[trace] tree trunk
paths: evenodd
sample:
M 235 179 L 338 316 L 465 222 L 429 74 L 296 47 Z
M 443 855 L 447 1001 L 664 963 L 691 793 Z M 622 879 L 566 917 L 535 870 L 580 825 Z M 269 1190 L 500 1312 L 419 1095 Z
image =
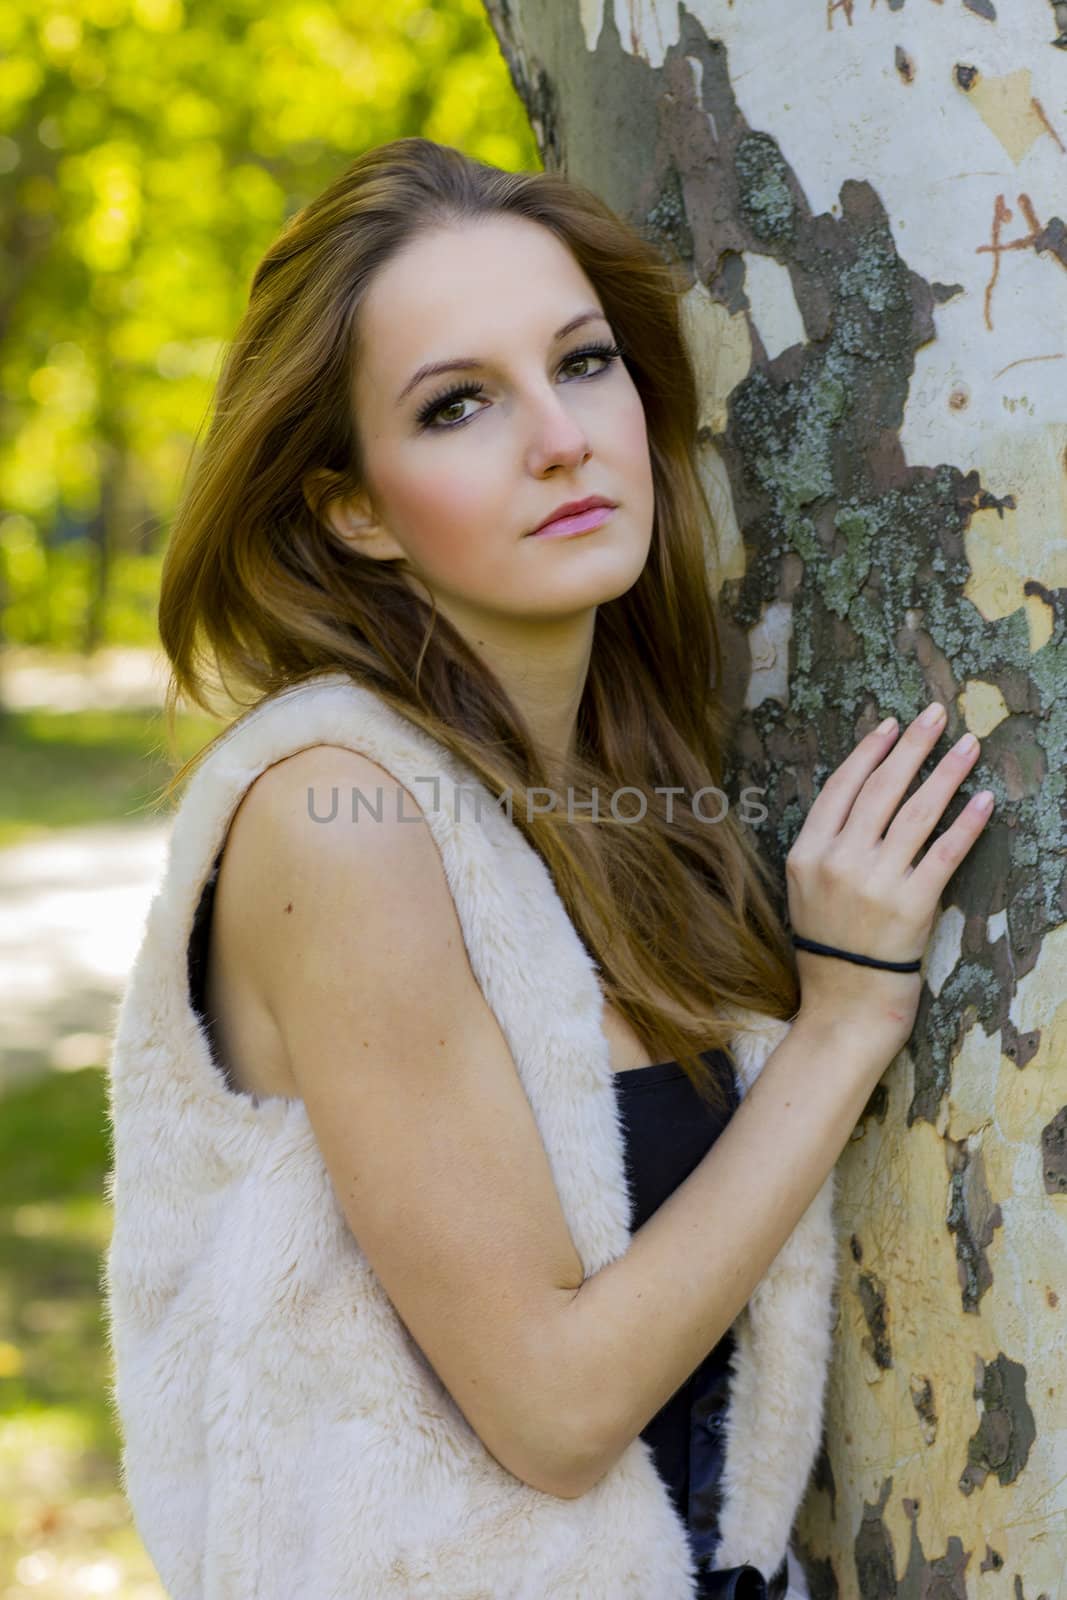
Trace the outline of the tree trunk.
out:
M 891 712 L 905 725 L 934 697 L 949 707 L 949 725 L 914 788 L 968 727 L 982 739 L 982 755 L 937 832 L 984 786 L 997 795 L 992 821 L 948 886 L 925 961 L 922 1003 L 912 1038 L 876 1090 L 839 1165 L 840 1292 L 823 1450 L 797 1523 L 814 1600 L 984 1596 L 1057 1600 L 1067 1562 L 1067 710 L 1067 228 L 1061 215 L 1067 184 L 1067 3 L 1006 9 L 990 0 L 835 0 L 802 6 L 628 0 L 485 0 L 547 167 L 587 184 L 686 267 L 685 324 L 704 393 L 699 445 L 720 536 L 717 573 L 738 738 L 730 792 L 759 783 L 769 814 L 760 841 L 779 869 L 818 789 L 866 730 Z

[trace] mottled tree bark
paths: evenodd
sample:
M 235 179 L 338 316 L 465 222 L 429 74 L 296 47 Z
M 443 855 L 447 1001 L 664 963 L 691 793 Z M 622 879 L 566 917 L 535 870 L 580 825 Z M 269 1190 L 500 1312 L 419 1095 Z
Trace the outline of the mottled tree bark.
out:
M 981 786 L 996 792 L 994 818 L 948 887 L 924 965 L 924 988 L 915 1033 L 874 1094 L 839 1165 L 841 1277 L 824 1446 L 797 1524 L 814 1600 L 986 1596 L 1052 1600 L 1067 1592 L 1067 916 L 1067 3 L 1005 8 L 1001 0 L 743 0 L 615 0 L 487 0 L 487 9 L 547 165 L 589 185 L 685 267 L 685 323 L 704 394 L 698 448 L 718 526 L 716 568 L 737 736 L 730 791 L 760 784 L 769 813 L 759 839 L 779 867 L 821 784 L 867 729 L 892 711 L 904 725 L 933 697 L 949 706 L 949 724 L 915 786 L 968 727 L 982 739 L 982 755 L 937 832 Z

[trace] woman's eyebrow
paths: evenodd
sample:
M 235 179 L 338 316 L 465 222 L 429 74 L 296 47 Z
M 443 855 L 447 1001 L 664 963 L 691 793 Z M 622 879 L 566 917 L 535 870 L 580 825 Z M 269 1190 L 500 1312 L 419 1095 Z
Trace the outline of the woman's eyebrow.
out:
M 396 402 L 398 406 L 415 387 L 426 378 L 455 370 L 467 370 L 481 367 L 483 363 L 472 357 L 460 357 L 449 360 L 425 364 L 418 369 L 400 392 Z M 605 314 L 593 307 L 578 313 L 553 334 L 553 342 L 557 342 L 578 327 L 590 321 L 597 320 L 607 321 Z

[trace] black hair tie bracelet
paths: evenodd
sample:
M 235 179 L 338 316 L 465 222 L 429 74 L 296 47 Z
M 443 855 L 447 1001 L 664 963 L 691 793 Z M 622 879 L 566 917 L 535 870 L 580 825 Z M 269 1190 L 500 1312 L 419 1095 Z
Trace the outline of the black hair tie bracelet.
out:
M 857 964 L 899 972 L 920 972 L 922 962 L 918 959 L 910 962 L 889 962 L 842 950 L 812 941 L 797 935 L 793 934 L 792 941 L 796 948 L 818 954 L 839 957 Z

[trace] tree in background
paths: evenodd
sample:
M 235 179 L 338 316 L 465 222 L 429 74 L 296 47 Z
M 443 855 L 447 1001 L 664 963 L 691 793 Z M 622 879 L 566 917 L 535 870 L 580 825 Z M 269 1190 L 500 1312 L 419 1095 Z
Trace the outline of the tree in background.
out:
M 224 344 L 244 307 L 253 266 L 280 225 L 364 148 L 403 134 L 424 133 L 507 167 L 539 165 L 536 147 L 479 0 L 390 0 L 388 7 L 359 0 L 277 0 L 269 6 L 238 0 L 62 0 L 10 0 L 0 11 L 0 506 L 0 640 L 91 649 L 100 641 L 154 643 L 158 559 L 181 476 L 202 421 Z
M 949 727 L 914 787 L 967 728 L 983 739 L 982 757 L 943 821 L 947 829 L 969 794 L 988 785 L 998 798 L 992 821 L 951 882 L 924 964 L 925 987 L 914 1035 L 876 1090 L 839 1164 L 840 1308 L 823 1452 L 799 1520 L 813 1600 L 1059 1596 L 1067 1557 L 1064 1406 L 1067 1347 L 1067 537 L 1067 99 L 1067 4 L 1008 8 L 993 0 L 825 0 L 818 4 L 486 0 L 547 166 L 587 183 L 681 264 L 687 328 L 705 399 L 700 442 L 710 500 L 719 511 L 718 579 L 730 676 L 723 689 L 739 720 L 731 793 L 757 783 L 770 813 L 762 836 L 779 869 L 817 790 L 868 728 L 893 712 L 904 725 L 933 697 L 949 707 Z

